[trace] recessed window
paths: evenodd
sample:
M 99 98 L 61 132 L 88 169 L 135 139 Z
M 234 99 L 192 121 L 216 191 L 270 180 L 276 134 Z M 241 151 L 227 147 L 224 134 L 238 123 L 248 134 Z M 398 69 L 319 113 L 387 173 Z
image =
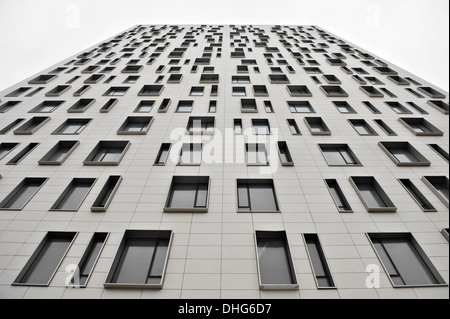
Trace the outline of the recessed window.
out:
M 449 104 L 441 100 L 430 100 L 426 103 L 433 107 L 437 110 L 447 115 L 448 113 L 449 115 Z
M 86 158 L 83 163 L 85 165 L 118 165 L 122 159 L 130 145 L 130 141 L 100 141 L 93 150 Z
M 170 143 L 162 143 L 155 160 L 154 165 L 162 166 L 165 165 L 166 162 L 170 151 L 171 145 Z
M 326 179 L 325 181 L 329 191 L 337 208 L 338 208 L 339 213 L 352 213 L 353 211 L 344 194 L 336 179 Z
M 369 176 L 355 177 L 349 177 L 351 184 L 354 188 L 358 196 L 361 200 L 364 206 L 368 212 L 396 212 L 397 209 L 388 196 L 374 177 Z
M 429 166 L 432 164 L 422 155 L 408 142 L 379 142 L 378 144 L 382 149 L 390 158 L 396 165 L 401 166 Z
M 122 135 L 130 134 L 139 135 L 144 135 L 149 131 L 151 124 L 153 121 L 153 117 L 149 116 L 129 116 L 124 122 L 120 128 L 118 129 L 117 134 Z
M 284 74 L 269 74 L 269 79 L 271 83 L 276 84 L 289 84 L 290 82 L 288 77 Z
M 416 136 L 442 136 L 444 133 L 436 127 L 429 122 L 423 118 L 398 118 L 399 122 L 401 123 Z
M 397 135 L 383 120 L 379 119 L 374 119 L 374 121 L 387 135 L 391 136 L 395 136 Z
M 371 102 L 367 101 L 362 101 L 362 105 L 363 103 L 372 113 L 377 114 L 381 114 L 381 113 Z
M 372 86 L 360 86 L 360 88 L 364 93 L 370 97 L 375 98 L 379 98 L 384 97 L 383 93 L 379 91 L 379 90 Z
M 167 112 L 168 109 L 171 102 L 171 99 L 169 98 L 164 98 L 161 102 L 160 106 L 158 108 L 158 113 L 163 113 Z
M 14 133 L 16 135 L 30 135 L 34 133 L 46 123 L 50 121 L 50 117 L 33 117 L 15 130 Z
M 321 86 L 322 91 L 324 92 L 326 96 L 331 97 L 348 97 L 348 93 L 339 86 L 333 85 L 329 85 L 325 86 Z
M 333 101 L 333 103 L 339 111 L 340 113 L 347 114 L 353 114 L 357 112 L 351 106 L 348 102 L 344 101 Z
M 448 209 L 449 207 L 449 178 L 445 176 L 424 176 L 422 179 L 423 181 L 433 192 L 446 206 Z
M 156 96 L 160 95 L 165 86 L 162 85 L 144 85 L 138 93 L 138 96 Z
M 58 77 L 57 75 L 53 74 L 54 75 L 48 74 L 44 74 L 36 77 L 31 80 L 28 81 L 29 84 L 46 84 Z
M 397 95 L 396 95 L 392 92 L 386 88 L 380 88 L 380 90 L 390 97 L 393 98 L 397 98 Z
M 446 98 L 446 95 L 430 87 L 418 87 L 418 90 L 432 98 L 442 98 L 442 99 Z
M 168 79 L 167 82 L 168 83 L 180 83 L 182 79 L 182 74 L 171 74 Z
M 210 181 L 209 176 L 174 176 L 171 185 L 164 210 L 164 212 L 208 212 L 208 193 Z
M 11 191 L 11 192 L 0 204 L 0 210 L 22 210 L 25 206 L 32 198 L 47 180 L 47 178 L 29 177 L 23 179 L 21 183 Z
M 204 87 L 197 86 L 193 86 L 192 88 L 191 86 L 190 94 L 188 95 L 193 96 L 203 96 L 204 92 Z
M 232 83 L 235 84 L 249 84 L 250 82 L 250 77 L 248 76 L 232 76 Z
M 346 66 L 347 64 L 343 60 L 339 59 L 332 58 L 330 59 L 326 59 L 326 60 L 330 65 L 335 66 Z
M 131 64 L 132 65 L 127 65 L 122 69 L 121 73 L 136 73 L 140 72 L 143 68 L 143 65 Z
M 65 92 L 70 89 L 71 86 L 69 85 L 59 85 L 54 88 L 46 93 L 45 96 L 49 97 L 53 97 L 62 95 Z
M 433 265 L 411 233 L 368 233 L 368 236 L 378 257 L 383 265 L 385 271 L 394 287 L 412 287 L 416 286 L 421 287 L 443 285 L 447 286 L 444 280 Z
M 75 118 L 72 118 L 68 119 L 51 134 L 56 135 L 63 135 L 80 134 L 84 129 L 91 121 L 92 119 Z
M 428 146 L 432 149 L 444 159 L 448 162 L 449 162 L 449 153 L 446 151 L 440 146 L 436 144 L 428 144 Z
M 88 281 L 92 273 L 93 269 L 97 262 L 105 243 L 109 233 L 101 232 L 96 232 L 92 237 L 83 255 L 82 256 L 78 265 L 78 272 L 74 272 L 74 274 L 70 282 L 69 287 L 83 288 L 86 287 Z
M 270 163 L 269 162 L 266 149 L 265 144 L 259 143 L 248 143 L 245 145 L 246 151 L 247 165 L 252 165 L 256 166 L 261 165 L 267 165 Z
M 80 144 L 79 141 L 59 141 L 56 145 L 45 154 L 38 162 L 39 165 L 61 165 L 77 147 Z
M 134 110 L 135 113 L 148 113 L 152 110 L 153 106 L 155 103 L 155 101 L 151 101 L 147 100 L 148 101 L 140 101 L 138 105 Z
M 35 149 L 39 144 L 40 143 L 30 143 L 25 147 L 16 155 L 9 161 L 5 164 L 10 165 L 16 165 L 21 161 Z
M 331 135 L 331 132 L 321 117 L 305 117 L 304 120 L 309 130 L 312 135 Z
M 321 76 L 329 83 L 327 84 L 340 84 L 342 83 L 340 79 L 335 76 L 335 75 L 329 74 L 330 75 L 325 75 Z
M 359 135 L 364 136 L 375 136 L 379 134 L 363 119 L 348 119 L 349 122 Z
M 202 144 L 200 143 L 184 143 L 181 148 L 178 164 L 179 165 L 200 165 L 201 163 L 202 149 Z
M 387 78 L 398 85 L 410 85 L 410 82 L 409 82 L 405 79 L 397 75 L 393 75 L 395 76 L 387 76 Z
M 292 135 L 301 135 L 301 132 L 297 124 L 295 119 L 287 119 L 288 124 Z
M 50 210 L 57 211 L 77 211 L 83 202 L 96 180 L 95 178 L 74 178 L 69 184 L 57 200 Z
M 280 160 L 282 166 L 293 166 L 294 164 L 287 142 L 283 141 L 278 141 L 277 144 Z
M 91 106 L 92 106 L 95 101 L 95 99 L 80 99 L 69 108 L 67 110 L 68 113 L 81 113 L 85 111 Z
M 280 289 L 298 289 L 298 285 L 292 257 L 290 252 L 289 245 L 285 231 L 255 231 L 259 281 L 259 286 L 261 290 Z
M 383 66 L 379 67 L 373 67 L 373 69 L 383 75 L 387 75 L 391 76 L 398 75 L 398 73 L 394 70 L 386 66 Z
M 84 81 L 84 83 L 89 84 L 94 84 L 99 82 L 105 75 L 103 74 L 94 74 L 90 76 Z
M 215 123 L 214 117 L 190 117 L 188 123 L 187 127 L 186 129 L 189 134 L 212 134 L 214 133 L 214 129 Z
M 105 212 L 109 206 L 111 202 L 113 197 L 117 190 L 122 180 L 122 177 L 117 175 L 111 175 L 107 180 L 93 204 L 90 209 L 93 212 Z
M 253 85 L 253 88 L 254 96 L 268 96 L 269 94 L 266 86 L 264 85 Z
M 317 234 L 303 234 L 309 259 L 310 259 L 312 268 L 314 275 L 317 287 L 320 288 L 336 288 L 330 271 L 321 245 Z
M 270 101 L 264 101 L 264 105 L 266 113 L 274 113 L 274 110 L 272 105 Z
M 123 96 L 128 91 L 129 87 L 111 87 L 102 95 L 107 96 Z
M 360 161 L 356 157 L 353 152 L 347 144 L 318 144 L 319 147 L 329 166 L 344 166 L 351 165 L 356 166 L 361 165 Z
M 252 119 L 253 131 L 255 135 L 267 135 L 271 134 L 269 122 L 267 119 Z
M 219 74 L 202 74 L 200 78 L 200 83 L 219 83 Z
M 176 110 L 176 112 L 181 113 L 188 113 L 192 112 L 193 105 L 193 101 L 183 100 L 181 101 L 179 101 Z
M 289 108 L 292 113 L 315 113 L 315 111 L 309 101 L 287 101 Z
M 237 182 L 238 212 L 266 213 L 273 212 L 279 212 L 279 208 L 274 186 L 272 179 L 238 179 Z
M 114 98 L 110 99 L 99 109 L 100 113 L 106 113 L 110 111 L 114 106 L 115 105 L 118 103 L 118 99 Z
M 73 96 L 79 96 L 83 95 L 86 91 L 90 89 L 91 86 L 89 85 L 84 85 L 82 86 L 77 90 L 73 93 Z
M 0 113 L 4 113 L 8 111 L 14 107 L 18 104 L 22 102 L 23 101 L 8 101 L 0 105 Z
M 246 88 L 244 87 L 232 87 L 232 95 L 235 96 L 246 96 Z
M 411 180 L 407 179 L 399 179 L 400 183 L 411 196 L 414 200 L 421 208 L 424 212 L 433 212 L 437 211 L 433 206 L 420 191 L 412 182 Z
M 365 77 L 365 79 L 373 85 L 384 85 L 385 83 L 378 79 L 379 78 L 373 77 Z
M 0 160 L 2 159 L 6 156 L 14 149 L 20 144 L 18 143 L 0 143 Z
M 412 114 L 412 112 L 410 111 L 400 103 L 398 102 L 385 102 L 392 110 L 398 114 Z
M 308 74 L 323 74 L 323 72 L 319 69 L 321 68 L 315 67 L 303 67 L 304 71 Z
M 38 286 L 48 286 L 56 273 L 62 261 L 75 238 L 77 233 L 73 232 L 48 232 L 36 249 L 17 277 L 11 285 Z
M 169 253 L 173 235 L 172 230 L 126 230 L 104 284 L 104 288 L 156 288 L 161 289 L 163 285 Z
M 141 76 L 128 76 L 123 82 L 123 83 L 127 83 L 132 84 L 136 83 L 140 77 Z
M 243 129 L 242 126 L 242 120 L 240 119 L 234 119 L 234 134 L 242 134 Z
M 311 97 L 312 95 L 311 91 L 304 85 L 288 85 L 286 87 L 289 93 L 292 97 Z
M 64 101 L 44 101 L 34 108 L 29 111 L 28 113 L 50 113 L 57 109 L 60 105 L 64 103 Z
M 253 113 L 258 112 L 257 108 L 256 101 L 255 99 L 241 99 L 241 112 L 246 113 Z

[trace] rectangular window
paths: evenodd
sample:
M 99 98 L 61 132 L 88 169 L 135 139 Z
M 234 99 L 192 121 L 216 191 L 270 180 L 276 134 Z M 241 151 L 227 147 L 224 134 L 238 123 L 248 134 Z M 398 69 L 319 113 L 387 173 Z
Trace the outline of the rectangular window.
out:
M 169 143 L 162 143 L 162 144 L 155 160 L 154 165 L 161 165 L 159 166 L 165 165 L 166 162 L 168 157 L 171 146 L 171 144 Z
M 428 144 L 428 146 L 432 149 L 444 159 L 448 162 L 449 162 L 449 153 L 446 151 L 440 146 L 436 144 Z
M 93 119 L 75 118 L 69 118 L 51 134 L 56 135 L 76 135 L 81 133 L 84 129 L 91 121 Z
M 208 113 L 216 113 L 217 109 L 217 101 L 213 100 L 211 100 L 209 104 Z
M 433 265 L 411 233 L 367 233 L 376 253 L 382 264 L 386 273 L 389 277 L 394 287 L 402 287 L 447 285 L 444 280 Z
M 317 288 L 336 288 L 330 271 L 321 245 L 317 234 L 303 234 L 309 259 L 311 263 L 312 269 L 315 277 Z
M 244 113 L 254 113 L 258 112 L 257 107 L 256 100 L 254 99 L 241 99 L 241 112 Z
M 110 175 L 108 179 L 97 197 L 90 209 L 93 212 L 105 212 L 109 206 L 111 202 L 113 197 L 117 190 L 122 180 L 122 177 L 117 175 Z
M 238 179 L 237 182 L 238 212 L 266 213 L 267 212 L 279 212 L 279 208 L 274 187 L 273 180 L 269 179 Z
M 15 188 L 12 191 L 0 204 L 0 210 L 22 210 L 25 206 L 32 198 L 43 185 L 47 180 L 47 178 L 28 177 L 23 179 L 21 183 Z
M 311 91 L 309 90 L 307 86 L 303 85 L 287 85 L 286 87 L 291 97 L 311 97 L 312 95 Z
M 294 164 L 290 151 L 288 147 L 287 142 L 283 141 L 278 141 L 277 143 L 279 155 L 282 166 L 293 166 Z
M 128 91 L 129 87 L 111 87 L 102 95 L 107 96 L 123 96 Z
M 397 120 L 401 123 L 416 136 L 442 136 L 444 133 L 432 124 L 425 119 L 423 118 L 400 118 Z
M 327 86 L 322 86 L 320 87 L 327 97 L 348 97 L 348 93 L 339 86 L 333 85 L 325 85 Z
M 449 104 L 441 100 L 431 100 L 427 101 L 427 105 L 428 104 L 440 112 L 447 115 L 448 113 L 449 115 Z
M 350 182 L 368 212 L 396 212 L 397 208 L 395 206 L 381 187 L 374 177 L 350 177 Z
M 269 289 L 298 289 L 298 285 L 292 257 L 290 252 L 289 245 L 285 231 L 255 231 L 256 250 L 260 289 L 264 290 Z
M 59 85 L 49 91 L 44 95 L 47 97 L 56 97 L 61 95 L 65 92 L 71 88 L 71 86 L 69 85 Z
M 118 100 L 117 98 L 111 98 L 113 99 L 109 99 L 100 109 L 100 113 L 107 113 L 117 104 Z
M 151 111 L 155 102 L 156 101 L 150 100 L 142 100 L 144 101 L 140 101 L 138 105 L 134 111 L 134 112 L 139 113 L 147 113 Z
M 259 143 L 248 143 L 244 146 L 246 147 L 246 151 L 247 165 L 256 165 L 254 166 L 263 165 L 268 165 L 269 161 L 267 155 L 265 144 Z
M 360 86 L 360 88 L 364 93 L 370 97 L 375 98 L 380 98 L 384 97 L 383 92 L 382 94 L 379 90 L 372 86 Z
M 9 161 L 5 164 L 10 165 L 15 165 L 19 163 L 21 161 L 36 148 L 39 144 L 40 143 L 30 143 L 25 147 L 15 156 Z
M 11 131 L 11 130 L 19 124 L 25 120 L 22 118 L 18 118 L 0 130 L 0 135 L 4 135 Z
M 55 211 L 77 211 L 83 202 L 96 180 L 95 178 L 74 178 L 66 188 L 57 200 L 50 210 Z
M 38 162 L 39 165 L 60 165 L 64 162 L 80 143 L 77 141 L 59 141 L 56 145 L 45 154 Z
M 274 113 L 274 110 L 272 105 L 270 101 L 264 101 L 265 109 L 266 113 Z
M 162 85 L 144 85 L 138 93 L 138 96 L 156 96 L 160 95 L 164 88 L 164 86 Z
M 80 288 L 86 287 L 88 281 L 97 262 L 105 243 L 109 233 L 101 232 L 97 232 L 93 234 L 93 235 L 87 247 L 78 264 L 78 272 L 75 272 L 70 282 L 69 287 Z
M 105 77 L 105 75 L 103 74 L 93 74 L 90 76 L 85 80 L 84 81 L 85 84 L 94 84 L 98 83 L 101 79 Z
M 387 135 L 391 136 L 395 136 L 397 135 L 383 120 L 379 119 L 374 119 L 374 121 Z
M 202 86 L 193 86 L 192 88 L 191 86 L 190 94 L 188 95 L 193 96 L 203 96 L 204 94 L 204 87 Z
M 379 134 L 363 119 L 349 119 L 348 121 L 359 135 L 364 136 L 375 136 Z
M 235 84 L 249 84 L 250 82 L 250 77 L 248 76 L 232 76 L 232 83 Z
M 242 134 L 243 130 L 242 125 L 242 120 L 240 119 L 234 119 L 234 133 L 237 134 Z
M 269 74 L 269 79 L 271 83 L 276 84 L 289 84 L 290 82 L 289 78 L 284 74 Z
M 200 165 L 201 163 L 202 148 L 202 144 L 200 143 L 184 143 L 181 148 L 179 160 L 178 165 Z
M 44 101 L 28 112 L 31 113 L 50 113 L 56 110 L 64 101 Z
M 187 132 L 190 134 L 212 134 L 214 133 L 214 129 L 215 121 L 214 117 L 190 117 L 188 123 L 187 128 Z
M 255 135 L 270 135 L 271 133 L 269 122 L 267 119 L 252 119 L 253 131 Z
M 378 144 L 380 147 L 397 166 L 429 166 L 432 164 L 408 142 L 379 142 Z
M 439 98 L 445 99 L 446 97 L 446 95 L 430 87 L 418 87 L 418 90 L 427 95 L 431 98 L 436 99 L 441 99 Z
M 414 109 L 421 114 L 430 114 L 427 111 L 417 105 L 416 103 L 412 102 L 405 102 Z
M 78 101 L 69 108 L 67 110 L 68 113 L 80 113 L 84 112 L 91 106 L 92 106 L 95 101 L 95 99 L 81 99 Z
M 73 232 L 48 232 L 15 280 L 12 285 L 41 286 L 48 286 L 59 267 L 62 261 L 76 236 L 77 233 Z
M 398 114 L 412 114 L 412 112 L 408 110 L 408 109 L 398 102 L 385 102 L 392 110 Z
M 208 212 L 208 193 L 210 181 L 209 176 L 174 176 L 171 185 L 164 210 L 164 212 Z
M 36 77 L 31 80 L 28 81 L 29 84 L 46 84 L 48 83 L 57 77 L 57 75 L 43 74 Z
M 193 105 L 194 101 L 190 100 L 191 101 L 183 100 L 181 101 L 179 101 L 176 110 L 176 112 L 181 113 L 188 113 L 192 112 Z
M 377 114 L 381 114 L 381 113 L 371 102 L 367 101 L 362 101 L 362 102 L 372 113 Z
M 20 144 L 18 143 L 8 143 L 4 142 L 6 143 L 0 143 L 0 160 L 4 158 L 6 156 L 14 149 Z
M 30 135 L 34 133 L 46 123 L 50 121 L 50 117 L 33 117 L 15 130 L 14 133 L 16 135 Z
M 329 191 L 334 201 L 334 202 L 338 209 L 339 213 L 353 213 L 353 211 L 345 196 L 336 179 L 326 179 L 325 181 Z
M 333 101 L 333 103 L 339 111 L 340 113 L 347 114 L 353 114 L 357 112 L 352 108 L 348 102 L 344 101 Z
M 8 101 L 0 105 L 0 113 L 4 113 L 8 111 L 14 107 L 18 104 L 22 102 L 23 101 Z
M 448 209 L 449 207 L 449 178 L 445 176 L 425 176 L 421 179 L 446 206 Z
M 200 83 L 219 83 L 219 74 L 202 74 L 200 78 Z
M 163 285 L 169 253 L 173 234 L 171 230 L 126 230 L 104 284 L 104 288 L 154 288 L 161 289 Z
M 153 121 L 153 117 L 151 116 L 129 116 L 124 122 L 118 130 L 117 133 L 119 135 L 144 135 L 148 132 Z
M 170 105 L 171 101 L 171 99 L 169 98 L 164 98 L 161 102 L 161 103 L 158 109 L 158 113 L 163 113 L 167 112 L 168 109 Z
M 319 147 L 329 166 L 336 166 L 357 165 L 361 165 L 360 161 L 356 157 L 353 152 L 347 144 L 318 144 Z
M 85 165 L 118 165 L 124 156 L 131 143 L 128 141 L 100 141 L 90 154 L 86 158 L 83 163 Z
M 293 135 L 301 135 L 301 132 L 295 120 L 296 119 L 287 119 L 287 120 L 290 130 Z
M 315 111 L 311 105 L 309 101 L 287 101 L 289 108 L 292 113 L 315 113 Z
M 331 135 L 331 132 L 321 117 L 305 117 L 304 120 L 309 130 L 312 135 Z
M 433 206 L 420 191 L 409 179 L 399 179 L 399 181 L 403 187 L 404 187 L 414 200 L 422 209 L 425 212 L 435 212 L 437 211 Z
M 232 95 L 235 96 L 246 96 L 246 88 L 244 87 L 240 87 L 241 86 L 237 87 L 232 87 Z

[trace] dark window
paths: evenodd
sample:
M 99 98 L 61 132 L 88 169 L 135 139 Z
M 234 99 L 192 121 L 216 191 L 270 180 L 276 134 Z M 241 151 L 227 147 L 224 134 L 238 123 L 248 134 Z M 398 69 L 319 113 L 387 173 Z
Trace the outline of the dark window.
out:
M 168 157 L 171 145 L 170 143 L 162 143 L 162 144 L 155 160 L 154 165 L 165 165 L 166 162 Z
M 378 144 L 382 149 L 391 159 L 396 165 L 401 166 L 429 166 L 432 164 L 408 142 L 379 142 Z
M 325 181 L 334 201 L 340 213 L 353 213 L 352 209 L 345 196 L 336 179 L 326 179 Z
M 56 145 L 45 154 L 39 161 L 39 165 L 61 165 L 75 149 L 80 143 L 77 141 L 59 141 Z
M 111 202 L 113 197 L 117 190 L 122 180 L 122 177 L 117 175 L 111 175 L 107 180 L 104 186 L 97 197 L 92 206 L 91 209 L 92 212 L 105 212 L 109 206 Z
M 68 119 L 59 127 L 51 134 L 63 135 L 80 134 L 89 123 L 90 123 L 91 119 L 74 118 L 72 119 Z
M 303 234 L 309 258 L 311 262 L 312 267 L 318 288 L 334 288 L 335 286 L 321 245 L 317 234 Z
M 207 212 L 208 208 L 208 199 L 209 177 L 205 176 L 173 176 L 172 182 L 164 210 L 166 212 L 178 212 L 182 211 L 191 212 Z
M 449 205 L 449 178 L 445 176 L 426 176 L 422 177 L 423 182 L 427 185 L 440 200 L 445 204 L 448 209 Z
M 372 212 L 395 212 L 397 209 L 384 191 L 374 177 L 350 177 L 350 181 L 355 190 L 360 198 L 367 211 Z
M 279 212 L 279 208 L 275 192 L 273 181 L 269 179 L 257 179 L 253 180 L 241 179 L 237 179 L 238 212 Z
M 409 179 L 399 179 L 399 181 L 415 201 L 422 209 L 423 211 L 428 212 L 435 212 L 436 210 L 433 206 L 420 191 Z
M 95 178 L 74 178 L 66 188 L 51 208 L 51 210 L 77 211 L 81 205 L 87 195 L 95 182 Z
M 28 177 L 23 179 L 21 183 L 15 188 L 12 191 L 0 204 L 0 209 L 5 210 L 22 210 L 25 206 L 37 192 L 47 180 L 47 178 L 42 178 Z
M 329 166 L 355 165 L 361 165 L 360 161 L 356 157 L 353 152 L 347 144 L 319 144 L 319 148 L 320 148 Z
M 126 151 L 130 145 L 130 141 L 100 141 L 90 154 L 87 157 L 83 163 L 86 165 L 118 165 L 123 157 Z

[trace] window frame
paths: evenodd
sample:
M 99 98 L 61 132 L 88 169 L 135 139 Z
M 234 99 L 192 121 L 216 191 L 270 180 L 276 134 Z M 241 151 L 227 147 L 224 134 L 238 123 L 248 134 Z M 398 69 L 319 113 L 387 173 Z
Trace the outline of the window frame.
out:
M 114 166 L 119 165 L 121 161 L 125 155 L 131 144 L 130 141 L 123 140 L 117 141 L 103 140 L 98 142 L 94 148 L 89 154 L 83 162 L 83 165 L 101 165 Z M 112 147 L 122 148 L 122 151 L 119 157 L 116 161 L 93 161 L 93 160 L 102 148 L 110 148 Z
M 237 178 L 236 181 L 236 211 L 239 213 L 281 213 L 280 207 L 273 179 L 249 178 Z M 251 197 L 249 193 L 251 184 L 255 185 L 256 184 L 271 184 L 276 210 L 252 210 Z M 239 193 L 238 189 L 240 184 L 244 184 L 246 186 L 249 205 L 249 210 L 240 210 L 239 201 Z
M 207 213 L 209 206 L 209 198 L 211 190 L 211 178 L 208 176 L 173 176 L 163 210 L 163 212 L 168 213 Z M 196 191 L 196 196 L 194 200 L 194 207 L 169 207 L 173 197 L 174 186 L 177 184 L 195 184 L 196 186 L 195 193 Z M 205 207 L 195 207 L 195 202 L 196 202 L 200 184 L 206 184 L 207 188 L 206 190 L 207 192 L 205 200 Z

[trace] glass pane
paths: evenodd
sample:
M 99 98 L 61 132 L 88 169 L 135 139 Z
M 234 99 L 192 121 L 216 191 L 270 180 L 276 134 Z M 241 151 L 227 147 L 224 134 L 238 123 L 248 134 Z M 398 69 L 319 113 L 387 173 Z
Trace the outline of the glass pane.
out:
M 37 191 L 42 184 L 40 183 L 42 182 L 32 181 L 26 181 L 22 188 L 1 208 L 17 209 L 21 209 L 30 199 Z
M 93 268 L 94 267 L 94 263 L 96 260 L 99 254 L 104 242 L 104 238 L 96 238 L 91 250 L 90 249 L 89 255 L 86 260 L 83 266 L 80 270 L 80 275 L 88 276 Z
M 406 149 L 390 149 L 391 154 L 400 162 L 421 162 L 415 156 Z
M 329 185 L 329 188 L 333 198 L 336 203 L 337 206 L 341 209 L 348 209 L 342 200 L 340 195 L 335 185 Z
M 204 183 L 202 183 L 198 185 L 197 196 L 195 207 L 206 207 L 207 201 L 208 188 L 208 184 Z
M 248 194 L 248 185 L 244 183 L 240 183 L 239 185 L 238 183 L 238 202 L 239 210 L 244 210 L 242 209 L 246 208 L 250 209 Z
M 193 183 L 177 183 L 173 185 L 172 194 L 169 205 L 170 208 L 194 208 L 194 202 L 197 188 L 197 184 Z
M 27 272 L 27 273 L 21 281 L 22 283 L 33 284 L 47 284 L 52 276 L 65 253 L 71 242 L 73 238 L 67 237 L 50 237 L 32 265 Z
M 249 188 L 251 208 L 252 211 L 278 211 L 276 201 L 272 183 L 254 183 L 256 184 L 251 184 Z
M 357 185 L 360 193 L 364 199 L 368 207 L 372 208 L 383 207 L 387 207 L 387 206 L 382 199 L 378 193 L 371 184 L 363 183 Z
M 358 133 L 362 135 L 372 134 L 372 133 L 368 126 L 364 123 L 356 123 L 358 124 L 353 124 Z
M 60 147 L 48 160 L 48 161 L 52 161 L 56 162 L 62 160 L 69 151 L 71 149 L 68 147 Z
M 163 272 L 167 254 L 169 241 L 167 240 L 159 240 L 155 251 L 153 255 L 152 265 L 147 282 L 149 284 L 160 284 L 162 275 Z
M 339 151 L 344 160 L 346 164 L 356 164 L 356 162 L 347 149 L 341 148 Z
M 128 122 L 124 129 L 123 129 L 124 131 L 133 132 L 138 132 L 143 131 L 146 126 L 146 123 L 144 122 Z
M 83 200 L 91 188 L 92 184 L 87 182 L 78 182 L 74 183 L 66 195 L 61 201 L 56 208 L 60 210 L 77 210 Z
M 257 240 L 257 245 L 259 264 L 260 275 L 262 284 L 292 284 L 293 282 L 288 255 L 286 249 L 284 239 L 273 238 L 269 239 L 261 238 Z
M 67 123 L 67 125 L 66 125 L 61 129 L 61 133 L 70 134 L 74 134 L 78 132 L 82 127 L 84 125 L 77 123 Z
M 327 161 L 330 165 L 345 165 L 347 164 L 343 157 L 341 155 L 339 151 L 340 150 L 328 148 L 330 149 L 323 149 L 323 153 Z
M 326 276 L 326 272 L 323 266 L 317 244 L 314 240 L 307 240 L 307 247 L 309 254 L 314 270 L 315 275 L 318 277 L 322 276 Z
M 136 283 L 143 284 L 147 283 L 147 279 L 155 247 L 156 240 L 150 239 L 129 239 L 127 242 L 122 254 L 112 281 L 116 283 Z

